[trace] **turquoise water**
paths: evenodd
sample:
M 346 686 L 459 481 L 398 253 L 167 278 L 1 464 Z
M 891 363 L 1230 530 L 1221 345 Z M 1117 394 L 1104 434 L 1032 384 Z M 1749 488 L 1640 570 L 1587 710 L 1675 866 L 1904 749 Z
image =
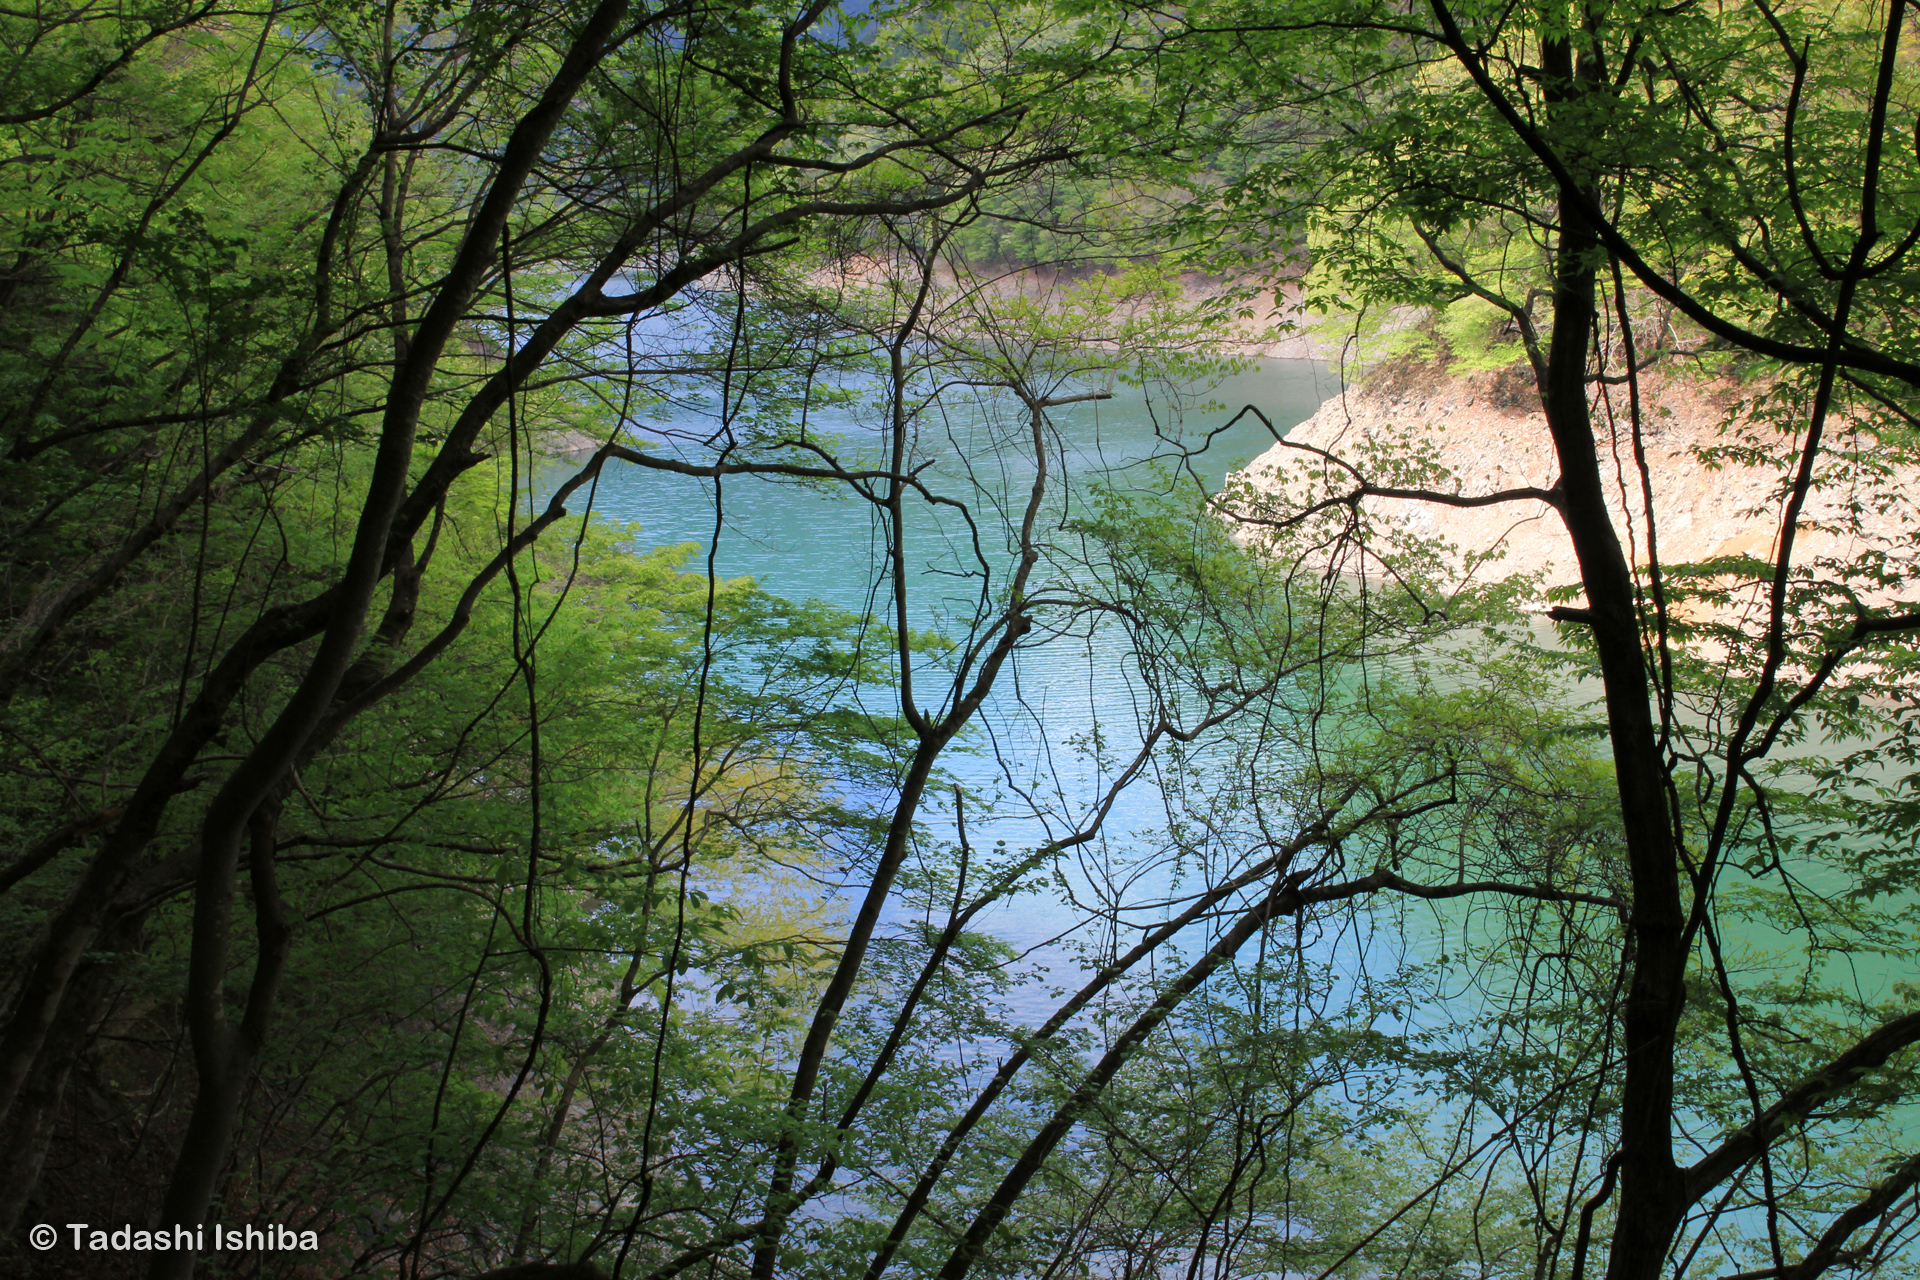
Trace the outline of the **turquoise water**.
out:
M 1109 630 L 1033 638 L 1019 650 L 961 748 L 944 765 L 969 794 L 968 833 L 974 847 L 1024 849 L 1079 826 L 1110 776 L 1078 748 L 1097 732 L 1124 758 L 1138 730 L 1123 641 Z M 738 476 L 714 482 L 614 462 L 604 472 L 593 506 L 606 518 L 640 524 L 642 545 L 694 543 L 722 578 L 749 576 L 773 594 L 869 614 L 892 609 L 879 516 L 872 504 L 842 491 Z M 1272 445 L 1274 434 L 1253 415 L 1207 440 L 1243 406 L 1254 404 L 1280 432 L 1298 424 L 1340 385 L 1321 361 L 1265 361 L 1218 384 L 1156 395 L 1118 385 L 1112 399 L 1058 407 L 1047 412 L 1051 496 L 1046 523 L 1056 530 L 1091 484 L 1146 490 L 1176 484 L 1218 489 L 1229 471 Z M 929 490 L 970 504 L 978 535 L 950 509 L 920 501 L 908 505 L 909 625 L 961 639 L 974 624 L 983 563 L 1001 582 L 1009 565 L 1008 522 L 1017 520 L 1034 483 L 1033 444 L 1025 409 L 1015 403 L 973 403 L 921 419 L 913 457 Z M 983 926 L 1028 955 L 1027 967 L 1060 962 L 1071 935 L 1100 946 L 1086 931 L 1121 904 L 1143 921 L 1163 914 L 1172 881 L 1155 853 L 1166 845 L 1167 804 L 1158 784 L 1149 776 L 1128 789 L 1107 819 L 1107 835 L 1059 868 L 1052 891 L 1026 895 L 982 918 Z M 655 425 L 654 451 L 693 462 L 711 461 L 714 420 L 691 407 Z M 881 436 L 854 411 L 827 421 L 845 457 L 878 447 Z M 927 816 L 928 841 L 953 840 L 952 810 L 943 793 Z M 1051 1006 L 1043 991 L 1023 982 L 1020 1012 L 1041 1014 Z M 1146 465 L 1205 445 L 1170 475 Z M 937 697 L 929 669 L 921 671 L 923 705 Z M 994 814 L 980 809 L 997 796 Z
M 1246 404 L 1256 405 L 1282 432 L 1304 420 L 1341 385 L 1323 361 L 1269 360 L 1208 387 L 1185 388 L 1181 403 L 1120 385 L 1111 399 L 1049 409 L 1055 467 L 1064 464 L 1073 483 L 1154 484 L 1141 465 L 1149 459 L 1174 457 L 1178 439 L 1192 447 Z M 715 569 L 724 577 L 751 576 L 768 591 L 794 600 L 816 599 L 851 610 L 866 610 L 871 602 L 880 545 L 872 507 L 857 498 L 777 480 L 728 478 L 721 488 L 723 522 Z M 967 413 L 920 430 L 916 446 L 949 494 L 995 505 L 1024 497 L 1034 466 L 1017 413 L 1003 413 L 995 421 Z M 652 545 L 695 543 L 706 553 L 716 524 L 714 483 L 614 462 L 605 471 L 594 506 L 610 519 L 639 522 Z M 1229 470 L 1271 446 L 1274 436 L 1252 416 L 1210 440 L 1192 462 L 1194 475 L 1217 491 Z M 712 461 L 704 440 L 716 427 L 712 419 L 690 409 L 658 424 L 651 443 L 658 452 L 693 462 Z M 923 583 L 913 593 L 917 626 L 938 621 L 940 604 L 964 594 Z M 853 452 L 879 436 L 859 415 L 842 413 L 828 421 Z M 948 549 L 930 538 L 919 547 L 923 570 L 939 566 Z M 915 528 L 924 536 L 933 530 L 930 521 Z M 939 533 L 951 533 L 950 521 L 937 524 Z
M 1078 826 L 1110 775 L 1076 747 L 1098 730 L 1123 758 L 1135 729 L 1135 691 L 1127 679 L 1128 656 L 1118 635 L 1097 631 L 1037 639 L 1020 651 L 964 749 L 947 757 L 947 770 L 972 796 L 1001 798 L 992 817 L 969 810 L 974 847 L 1026 848 Z M 888 607 L 890 589 L 880 575 L 884 540 L 872 505 L 845 494 L 761 479 L 729 479 L 717 487 L 709 482 L 615 463 L 605 473 L 594 504 L 608 518 L 641 524 L 644 544 L 694 543 L 722 577 L 749 576 L 770 592 L 796 600 L 815 599 L 863 614 Z M 1061 861 L 1047 886 L 995 910 L 981 924 L 1024 955 L 1009 1003 L 1016 1018 L 1035 1023 L 1054 1010 L 1053 982 L 1071 986 L 1080 943 L 1097 953 L 1164 914 L 1181 886 L 1167 856 L 1168 796 L 1151 775 L 1127 791 L 1108 817 L 1105 837 Z M 1121 388 L 1113 400 L 1062 407 L 1050 413 L 1052 461 L 1071 475 L 1062 504 L 1094 482 L 1146 489 L 1164 482 L 1140 464 L 1172 453 L 1171 439 L 1194 439 L 1226 422 L 1241 405 L 1255 404 L 1283 431 L 1308 417 L 1340 384 L 1319 363 L 1275 361 L 1192 396 L 1185 407 Z M 930 487 L 979 509 L 988 565 L 1001 574 L 1008 563 L 1003 521 L 1023 503 L 1035 471 L 1021 411 L 1002 405 L 1000 411 L 965 411 L 923 426 L 916 458 Z M 979 584 L 965 524 L 921 503 L 909 514 L 909 624 L 958 636 L 970 625 Z M 1473 918 L 1466 902 L 1418 907 L 1405 935 L 1383 940 L 1407 959 L 1427 960 L 1449 934 L 1462 943 L 1484 942 L 1492 924 Z M 1267 427 L 1248 417 L 1193 459 L 1189 482 L 1217 490 L 1229 470 L 1273 443 Z M 691 408 L 660 426 L 655 443 L 661 453 L 706 463 L 712 452 L 700 443 L 717 425 Z M 1485 995 L 1466 989 L 1423 1012 L 1436 1025 L 1484 1008 Z M 954 839 L 951 808 L 940 799 L 927 812 L 926 840 L 934 846 Z M 850 452 L 879 441 L 857 414 L 832 421 Z M 1367 949 L 1369 938 L 1327 938 L 1322 955 L 1343 957 Z M 1729 941 L 1765 947 L 1764 929 Z M 905 927 L 913 913 L 903 902 L 889 922 Z M 1422 1029 L 1422 1016 L 1410 1014 L 1402 1030 Z

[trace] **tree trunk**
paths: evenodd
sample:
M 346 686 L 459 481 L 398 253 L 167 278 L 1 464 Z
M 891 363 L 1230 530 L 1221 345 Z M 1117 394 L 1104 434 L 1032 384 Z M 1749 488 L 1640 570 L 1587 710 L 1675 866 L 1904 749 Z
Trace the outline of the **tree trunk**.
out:
M 207 866 L 196 890 L 193 955 L 187 1015 L 198 1076 L 194 1103 L 157 1224 L 199 1224 L 210 1204 L 230 1150 L 246 1082 L 266 1037 L 293 934 L 278 893 L 274 856 L 279 799 L 261 805 L 250 820 L 250 875 L 257 925 L 257 953 L 241 1025 L 232 1027 L 225 1016 L 224 984 L 235 870 L 232 860 Z M 190 1250 L 156 1253 L 149 1269 L 150 1280 L 188 1280 L 195 1258 Z
M 72 1069 L 89 1042 L 94 1028 L 106 1010 L 119 966 L 106 958 L 86 962 L 68 985 L 66 997 L 20 1090 L 13 1109 L 0 1129 L 0 1149 L 8 1153 L 8 1159 L 0 1164 L 0 1230 L 14 1230 L 38 1185 Z M 140 924 L 123 919 L 107 930 L 101 941 L 103 949 L 116 951 L 132 946 Z
M 1665 777 L 1650 705 L 1652 690 L 1645 663 L 1631 566 L 1609 516 L 1587 391 L 1587 363 L 1596 312 L 1596 278 L 1602 259 L 1600 240 L 1583 213 L 1591 197 L 1570 188 L 1561 192 L 1551 335 L 1542 399 L 1561 472 L 1562 515 L 1577 555 L 1599 662 L 1623 823 L 1632 899 L 1626 962 L 1631 968 L 1622 1020 L 1624 1082 L 1619 1137 L 1618 1209 L 1607 1274 L 1610 1280 L 1651 1280 L 1658 1275 L 1685 1207 L 1684 1179 L 1673 1155 L 1671 1133 L 1676 1028 L 1684 997 L 1684 914 L 1675 834 L 1670 826 Z M 1543 47 L 1544 70 L 1563 98 L 1577 96 L 1596 73 L 1592 59 L 1582 56 L 1577 74 L 1570 44 L 1557 40 Z

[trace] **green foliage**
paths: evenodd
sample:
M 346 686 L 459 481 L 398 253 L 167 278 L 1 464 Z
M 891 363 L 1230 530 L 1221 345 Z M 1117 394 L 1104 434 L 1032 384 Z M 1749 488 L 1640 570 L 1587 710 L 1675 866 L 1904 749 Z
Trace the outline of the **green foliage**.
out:
M 1642 1132 L 1729 1150 L 1774 1100 L 1809 1096 L 1687 1203 L 1714 1267 L 1783 1266 L 1878 1181 L 1901 1178 L 1863 1268 L 1900 1265 L 1914 1051 L 1822 1076 L 1910 1008 L 1920 807 L 1910 619 L 1913 247 L 1860 200 L 1911 216 L 1920 157 L 1862 141 L 1914 103 L 1913 63 L 1854 8 L 1416 6 L 1360 0 L 1214 0 L 1173 13 L 1094 4 L 823 8 L 475 4 L 385 8 L 88 8 L 0 14 L 8 100 L 0 158 L 0 618 L 0 946 L 22 958 L 5 973 L 6 1215 L 40 1204 L 313 1225 L 331 1274 L 408 1276 L 589 1255 L 630 1275 L 1269 1275 L 1556 1276 L 1611 1261 L 1625 1278 Z M 1556 642 L 1518 608 L 1537 588 L 1379 516 L 1372 498 L 1461 500 L 1430 442 L 1379 439 L 1271 485 L 1197 497 L 1180 423 L 1158 423 L 1172 467 L 1098 485 L 1058 408 L 1118 385 L 1183 387 L 1234 369 L 1220 341 L 1238 301 L 1188 302 L 1182 272 L 1292 278 L 1306 253 L 1306 296 L 1386 355 L 1527 375 L 1551 400 L 1563 463 L 1611 446 L 1623 511 L 1639 419 L 1608 443 L 1571 410 L 1676 357 L 1743 377 L 1745 401 L 1703 460 L 1771 469 L 1786 525 L 1852 539 L 1844 553 L 1621 565 L 1622 605 L 1571 612 Z M 699 482 L 781 483 L 865 503 L 878 529 L 873 617 L 778 599 L 580 510 L 616 461 Z M 1077 646 L 1134 717 L 1057 729 L 1020 668 L 1044 645 Z M 1620 780 L 1650 760 L 1671 842 L 1660 876 Z M 1009 902 L 1068 913 L 1061 941 L 1018 953 L 991 924 Z M 1000 762 L 998 794 L 945 771 L 966 750 Z M 934 578 L 942 635 L 920 630 L 920 568 Z M 1639 981 L 1655 943 L 1679 958 L 1659 991 Z M 1115 814 L 1150 778 L 1157 814 Z

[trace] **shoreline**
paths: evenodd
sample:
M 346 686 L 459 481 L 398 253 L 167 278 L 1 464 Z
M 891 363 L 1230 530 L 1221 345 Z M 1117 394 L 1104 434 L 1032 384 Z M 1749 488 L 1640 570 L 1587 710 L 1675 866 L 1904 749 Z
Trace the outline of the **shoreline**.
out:
M 1426 487 L 1469 496 L 1556 485 L 1559 470 L 1544 417 L 1525 379 L 1511 370 L 1455 377 L 1429 366 L 1385 366 L 1326 402 L 1286 437 L 1356 463 L 1377 450 L 1403 458 L 1428 450 L 1437 475 Z M 1695 563 L 1722 559 L 1770 561 L 1779 545 L 1779 471 L 1712 454 L 1714 450 L 1749 443 L 1783 444 L 1780 436 L 1754 424 L 1742 402 L 1759 388 L 1652 375 L 1643 378 L 1643 449 L 1651 483 L 1656 546 L 1663 564 Z M 1392 532 L 1439 541 L 1457 586 L 1474 577 L 1539 574 L 1541 590 L 1579 584 L 1573 546 L 1548 504 L 1530 497 L 1471 509 L 1409 499 L 1362 498 L 1365 511 Z M 1868 495 L 1855 482 L 1810 492 L 1796 535 L 1795 560 L 1805 566 L 1828 556 L 1848 562 L 1872 550 L 1909 558 L 1917 533 L 1914 508 L 1904 501 L 1873 524 L 1874 537 L 1834 531 Z M 1622 393 L 1595 396 L 1594 419 L 1604 445 L 1612 423 L 1608 507 L 1617 533 L 1638 566 L 1648 563 L 1647 518 Z M 1324 497 L 1351 485 L 1352 478 L 1308 452 L 1277 443 L 1236 474 L 1258 495 L 1309 490 Z M 1828 447 L 1872 449 L 1875 439 L 1855 424 L 1842 421 L 1829 427 Z M 1880 487 L 1892 493 L 1920 492 L 1920 468 L 1895 466 Z M 1471 553 L 1500 557 L 1470 576 L 1463 563 Z

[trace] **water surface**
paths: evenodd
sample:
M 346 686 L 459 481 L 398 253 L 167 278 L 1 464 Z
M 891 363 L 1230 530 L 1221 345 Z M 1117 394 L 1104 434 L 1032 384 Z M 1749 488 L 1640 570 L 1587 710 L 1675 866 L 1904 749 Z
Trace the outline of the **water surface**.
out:
M 1122 738 L 1135 731 L 1136 709 L 1121 639 L 1106 631 L 1038 640 L 1020 649 L 961 750 L 948 754 L 947 771 L 982 803 L 999 796 L 997 814 L 970 813 L 969 837 L 977 848 L 1027 848 L 1073 828 L 1109 778 L 1080 748 L 1096 733 Z M 869 613 L 892 608 L 888 588 L 879 575 L 885 539 L 873 504 L 842 492 L 774 480 L 730 476 L 715 483 L 615 462 L 604 471 L 593 505 L 606 518 L 640 524 L 643 545 L 694 544 L 722 578 L 747 576 L 775 595 Z M 1263 361 L 1210 387 L 1188 387 L 1173 395 L 1117 385 L 1112 399 L 1063 406 L 1047 411 L 1050 479 L 1058 480 L 1047 513 L 1053 523 L 1095 483 L 1141 491 L 1179 484 L 1218 490 L 1230 470 L 1262 452 L 1340 388 L 1323 361 Z M 1028 894 L 982 918 L 985 927 L 1023 951 L 1039 950 L 1032 963 L 1059 960 L 1060 936 L 1085 923 L 1089 898 L 1112 906 L 1117 893 L 1160 903 L 1173 885 L 1152 852 L 1165 843 L 1166 802 L 1151 776 L 1132 786 L 1108 819 L 1107 836 L 1064 865 L 1053 893 Z M 977 404 L 922 418 L 915 447 L 930 487 L 971 503 L 991 571 L 1002 576 L 1010 565 L 1005 521 L 1017 518 L 1032 486 L 1035 462 L 1024 408 L 1010 402 L 984 408 Z M 958 637 L 972 621 L 981 586 L 972 530 L 950 510 L 920 504 L 909 509 L 909 625 Z M 652 448 L 691 462 L 711 461 L 712 418 L 689 406 L 655 425 Z M 881 437 L 858 413 L 843 413 L 828 423 L 849 455 L 877 445 Z M 928 840 L 934 844 L 953 839 L 950 805 L 929 813 Z M 1201 446 L 1171 472 L 1145 465 Z M 1219 429 L 1246 404 L 1260 409 L 1228 429 Z M 1047 1003 L 1037 989 L 1029 994 L 1036 1013 Z

